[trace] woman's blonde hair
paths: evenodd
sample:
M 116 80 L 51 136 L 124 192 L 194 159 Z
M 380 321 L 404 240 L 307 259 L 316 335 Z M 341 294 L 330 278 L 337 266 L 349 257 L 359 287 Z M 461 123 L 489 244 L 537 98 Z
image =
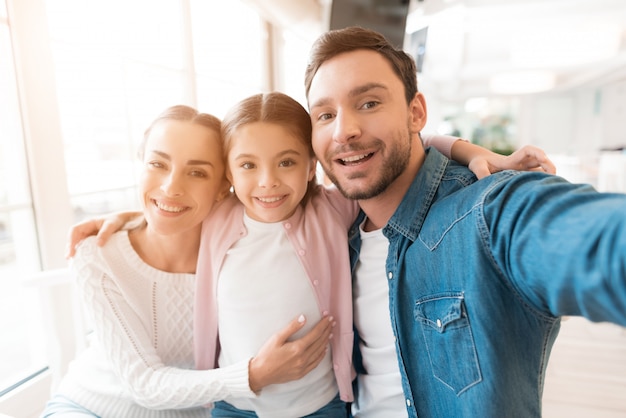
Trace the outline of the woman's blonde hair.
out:
M 149 127 L 145 130 L 143 139 L 138 149 L 138 157 L 142 160 L 144 155 L 146 142 L 153 128 L 161 122 L 173 120 L 180 121 L 187 121 L 201 125 L 213 131 L 218 135 L 221 135 L 221 123 L 220 119 L 212 115 L 205 113 L 201 113 L 189 106 L 183 105 L 174 105 L 166 109 L 153 120 Z

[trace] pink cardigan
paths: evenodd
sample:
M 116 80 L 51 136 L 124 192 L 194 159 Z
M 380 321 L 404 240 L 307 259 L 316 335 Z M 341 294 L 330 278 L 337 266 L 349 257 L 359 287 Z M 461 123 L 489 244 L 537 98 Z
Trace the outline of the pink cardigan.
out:
M 358 212 L 358 203 L 344 198 L 337 189 L 318 186 L 318 190 L 305 206 L 299 206 L 294 215 L 282 222 L 289 240 L 293 246 L 315 290 L 320 312 L 331 314 L 336 320 L 331 347 L 334 370 L 342 401 L 353 401 L 351 382 L 355 375 L 352 365 L 353 331 L 352 308 L 352 285 L 348 251 L 347 232 Z M 247 234 L 243 221 L 244 207 L 233 194 L 220 204 L 203 223 L 201 243 L 198 262 L 194 320 L 194 337 L 196 365 L 198 369 L 216 368 L 219 352 L 217 306 L 216 301 L 217 277 L 227 251 L 234 243 Z

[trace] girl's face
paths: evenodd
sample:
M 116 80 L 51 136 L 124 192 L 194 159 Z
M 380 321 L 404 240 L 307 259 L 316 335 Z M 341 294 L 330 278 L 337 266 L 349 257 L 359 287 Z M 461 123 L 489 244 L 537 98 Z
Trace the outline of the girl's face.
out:
M 148 227 L 160 234 L 167 235 L 182 233 L 201 227 L 201 223 L 208 214 L 220 193 L 227 189 L 222 158 L 221 139 L 218 133 L 204 126 L 187 121 L 165 120 L 153 127 L 145 144 L 142 172 L 140 178 L 140 194 Z
M 246 213 L 253 219 L 263 222 L 279 222 L 291 216 L 306 194 L 308 183 L 315 175 L 315 159 L 311 157 L 303 142 L 282 126 L 278 124 L 262 122 L 255 122 L 239 127 L 233 134 L 232 147 L 228 153 L 228 166 L 227 175 L 233 186 L 237 196 L 246 208 Z

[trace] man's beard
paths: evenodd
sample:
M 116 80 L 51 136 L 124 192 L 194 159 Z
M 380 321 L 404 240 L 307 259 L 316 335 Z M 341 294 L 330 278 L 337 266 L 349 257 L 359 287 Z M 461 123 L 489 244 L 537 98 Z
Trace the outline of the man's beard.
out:
M 371 184 L 355 190 L 349 190 L 348 185 L 352 179 L 363 178 L 372 174 L 370 173 L 358 174 L 345 180 L 344 186 L 332 171 L 328 170 L 324 167 L 328 178 L 335 184 L 338 189 L 346 198 L 354 200 L 365 200 L 373 198 L 384 192 L 407 168 L 410 158 L 412 146 L 409 132 L 402 140 L 396 138 L 392 140 L 390 146 L 384 145 L 380 147 L 378 152 L 386 153 L 382 166 L 378 175 L 373 179 Z

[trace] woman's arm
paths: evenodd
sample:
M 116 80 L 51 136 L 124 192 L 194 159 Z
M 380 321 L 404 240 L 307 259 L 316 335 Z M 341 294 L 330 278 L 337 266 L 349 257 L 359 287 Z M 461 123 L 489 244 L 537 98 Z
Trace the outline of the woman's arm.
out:
M 508 156 L 495 153 L 487 149 L 456 137 L 441 135 L 423 135 L 424 147 L 432 146 L 449 158 L 468 167 L 479 179 L 496 172 L 508 169 L 526 171 L 543 171 L 552 174 L 556 174 L 556 169 L 553 163 L 540 148 L 528 145 L 524 146 Z

